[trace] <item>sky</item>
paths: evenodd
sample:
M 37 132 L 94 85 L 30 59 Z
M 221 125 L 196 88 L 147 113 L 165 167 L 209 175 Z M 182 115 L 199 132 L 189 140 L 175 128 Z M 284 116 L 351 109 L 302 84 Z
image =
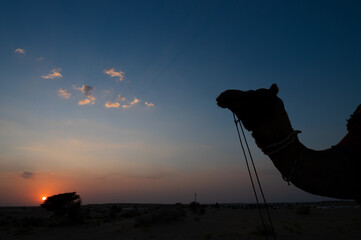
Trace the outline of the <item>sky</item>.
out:
M 216 97 L 226 89 L 246 90 L 270 87 L 275 82 L 279 88 L 279 97 L 283 100 L 294 129 L 301 130 L 299 137 L 302 143 L 312 149 L 321 150 L 337 144 L 346 133 L 346 120 L 361 102 L 361 4 L 357 1 L 174 1 L 75 1 L 32 1 L 0 0 L 0 206 L 25 206 L 40 205 L 42 197 L 67 192 L 78 192 L 84 204 L 129 202 L 146 203 L 188 203 L 194 200 L 194 193 L 200 203 L 238 203 L 255 201 L 239 143 L 231 112 L 216 106 Z M 330 199 L 309 194 L 287 184 L 268 158 L 256 146 L 251 136 L 247 134 L 265 194 L 269 202 L 321 201 Z

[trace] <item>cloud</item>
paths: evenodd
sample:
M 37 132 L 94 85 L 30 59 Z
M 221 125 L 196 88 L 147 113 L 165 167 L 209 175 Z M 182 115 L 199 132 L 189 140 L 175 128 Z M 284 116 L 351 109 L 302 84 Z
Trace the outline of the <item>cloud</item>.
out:
M 87 85 L 83 85 L 80 87 L 75 86 L 77 85 L 73 85 L 73 87 L 76 91 L 77 90 L 81 91 L 84 95 L 88 97 L 91 96 L 92 96 L 92 92 L 94 88 L 94 87 Z
M 38 57 L 37 56 L 36 61 L 43 61 L 44 59 L 44 57 Z
M 25 55 L 26 53 L 25 54 L 25 49 L 18 48 L 13 51 L 16 53 L 17 53 Z
M 83 99 L 79 101 L 78 104 L 79 105 L 86 105 L 91 103 L 92 102 L 88 99 Z
M 120 79 L 117 81 L 122 81 L 124 78 L 124 72 L 120 71 L 118 71 L 118 72 L 113 69 L 115 68 L 112 68 L 104 70 L 104 74 L 105 73 L 111 77 L 116 77 Z
M 126 98 L 119 94 L 117 97 L 117 100 L 116 98 L 115 102 L 108 101 L 105 103 L 105 107 L 108 108 L 120 108 L 120 103 L 118 102 L 125 101 L 126 99 Z
M 106 108 L 119 108 L 120 106 L 121 105 L 117 102 L 111 103 L 113 102 L 107 101 L 105 105 Z
M 88 99 L 93 102 L 91 103 L 94 104 L 96 100 L 97 99 L 93 96 L 89 96 Z
M 130 102 L 127 106 L 126 104 L 122 105 L 123 110 L 124 109 L 128 109 L 132 107 L 138 103 L 140 102 L 140 100 L 136 98 L 134 98 L 132 102 Z
M 70 98 L 71 95 L 72 94 L 66 91 L 68 90 L 64 89 L 61 88 L 57 90 L 58 96 L 62 97 L 66 99 Z
M 86 98 L 79 101 L 78 104 L 79 105 L 86 105 L 91 104 L 91 105 L 95 104 L 96 99 L 92 94 L 92 90 L 93 92 L 94 87 L 87 85 L 83 85 L 80 87 L 75 86 L 77 85 L 73 85 L 73 87 L 74 89 L 82 92 L 86 97 Z
M 132 106 L 140 102 L 140 100 L 136 98 L 134 98 L 132 102 L 129 104 Z
M 148 107 L 154 107 L 154 104 L 149 102 L 150 103 L 146 102 L 145 101 L 145 105 Z
M 61 68 L 56 68 L 58 69 L 54 69 L 51 71 L 52 73 L 42 76 L 42 78 L 47 79 L 61 78 L 63 76 L 60 74 Z
M 83 99 L 78 102 L 78 105 L 83 106 L 81 105 L 86 105 L 91 104 L 91 105 L 95 104 L 96 98 L 92 96 L 88 96 L 90 97 Z
M 35 174 L 31 172 L 26 171 L 22 171 L 24 172 L 20 173 L 20 177 L 24 178 L 25 179 L 32 179 L 33 178 Z
M 124 101 L 127 99 L 119 94 L 117 97 L 117 101 Z

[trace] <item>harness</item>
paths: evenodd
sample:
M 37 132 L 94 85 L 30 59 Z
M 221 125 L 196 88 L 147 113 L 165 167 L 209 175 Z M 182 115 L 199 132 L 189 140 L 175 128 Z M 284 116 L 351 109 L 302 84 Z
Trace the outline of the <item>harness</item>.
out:
M 264 147 L 260 147 L 263 153 L 269 156 L 276 154 L 283 150 L 293 143 L 297 139 L 297 135 L 302 132 L 298 130 L 292 130 L 290 134 L 285 138 L 279 142 L 273 143 Z M 283 180 L 284 180 L 289 184 L 287 185 L 291 185 L 290 181 L 295 171 L 299 158 L 300 157 L 295 157 L 293 162 L 292 167 L 288 175 L 289 176 L 282 175 Z
M 302 132 L 298 130 L 293 130 L 286 138 L 280 141 L 261 148 L 262 152 L 267 155 L 269 156 L 279 152 L 287 147 L 294 142 L 297 138 L 297 135 Z

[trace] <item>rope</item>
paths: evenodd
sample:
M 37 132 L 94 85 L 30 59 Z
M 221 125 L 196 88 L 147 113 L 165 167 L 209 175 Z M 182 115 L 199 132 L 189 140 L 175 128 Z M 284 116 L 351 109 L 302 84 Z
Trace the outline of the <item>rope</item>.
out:
M 296 157 L 295 158 L 293 164 L 288 176 L 287 177 L 283 175 L 282 174 L 282 178 L 289 184 L 287 185 L 291 185 L 291 178 L 292 178 L 294 173 L 296 169 L 299 158 L 299 156 L 298 156 Z
M 239 130 L 238 123 L 240 127 L 242 132 L 243 138 L 247 148 L 248 152 L 253 168 L 254 174 L 255 174 L 258 185 L 266 211 L 266 212 L 271 229 L 272 232 L 274 236 L 274 239 L 277 239 L 274 229 L 271 217 L 269 211 L 269 207 L 266 200 L 260 181 L 258 175 L 250 149 L 241 123 L 240 120 L 237 120 L 235 115 L 233 112 L 233 116 L 238 136 L 245 160 L 247 168 L 251 182 L 255 198 L 257 203 L 257 207 L 260 217 L 261 222 L 265 231 L 267 239 L 268 239 L 268 234 L 265 221 L 262 213 L 258 196 L 254 182 L 248 160 Z
M 261 147 L 261 149 L 263 152 L 265 154 L 269 156 L 279 152 L 287 147 L 295 141 L 298 134 L 302 132 L 298 130 L 294 130 L 296 131 L 293 131 L 283 140 L 277 143 L 272 144 L 265 147 Z M 275 149 L 271 150 L 273 149 L 271 148 L 277 148 Z

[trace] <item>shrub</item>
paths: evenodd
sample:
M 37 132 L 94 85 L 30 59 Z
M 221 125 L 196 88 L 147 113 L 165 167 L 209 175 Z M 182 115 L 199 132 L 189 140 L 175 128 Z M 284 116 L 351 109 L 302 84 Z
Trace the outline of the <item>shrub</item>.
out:
M 220 209 L 220 205 L 217 201 L 217 203 L 212 206 L 212 207 L 216 209 Z
M 54 212 L 54 216 L 59 217 L 59 218 L 67 216 L 68 217 L 68 221 L 72 223 L 78 223 L 83 221 L 83 216 L 81 213 L 81 201 L 80 196 L 75 193 L 77 192 L 73 192 L 71 193 L 64 193 L 52 196 L 47 198 L 43 204 L 41 204 L 41 207 L 45 208 L 46 210 Z
M 201 205 L 197 202 L 194 201 L 189 204 L 190 209 L 193 214 L 197 214 L 201 215 L 205 214 L 205 207 Z

